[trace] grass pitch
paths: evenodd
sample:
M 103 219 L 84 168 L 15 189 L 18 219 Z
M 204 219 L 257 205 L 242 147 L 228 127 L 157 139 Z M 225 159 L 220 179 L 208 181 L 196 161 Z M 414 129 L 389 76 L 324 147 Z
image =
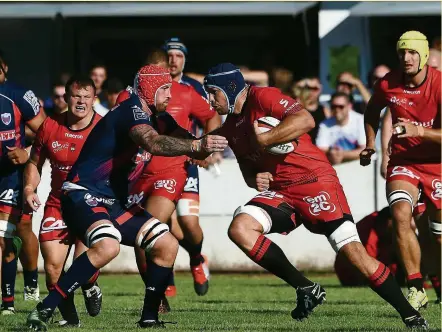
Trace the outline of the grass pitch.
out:
M 368 288 L 342 288 L 334 275 L 308 275 L 312 280 L 320 282 L 327 291 L 327 300 L 324 305 L 318 307 L 310 318 L 302 322 L 294 321 L 289 314 L 295 306 L 296 295 L 294 290 L 275 277 L 265 274 L 212 274 L 209 292 L 205 297 L 199 297 L 194 293 L 191 275 L 187 273 L 176 274 L 177 296 L 169 300 L 172 307 L 172 313 L 160 316 L 160 320 L 177 322 L 176 325 L 166 324 L 167 329 L 182 331 L 403 331 L 405 328 L 397 312 Z M 53 324 L 49 330 L 80 331 L 86 332 L 97 331 L 117 332 L 122 331 L 139 331 L 135 323 L 139 318 L 144 292 L 142 281 L 137 275 L 100 275 L 99 282 L 103 292 L 103 306 L 101 314 L 94 318 L 87 316 L 81 292 L 76 292 L 76 302 L 82 324 L 81 329 L 62 329 Z M 36 304 L 22 301 L 23 275 L 19 275 L 17 282 L 16 309 L 18 313 L 14 316 L 0 316 L 0 331 L 28 331 L 25 325 L 26 316 Z M 430 304 L 423 313 L 430 325 L 430 331 L 441 331 L 441 306 L 434 304 L 435 292 L 431 289 L 427 292 L 430 298 Z M 39 275 L 41 294 L 44 298 L 46 294 L 44 283 L 44 275 Z

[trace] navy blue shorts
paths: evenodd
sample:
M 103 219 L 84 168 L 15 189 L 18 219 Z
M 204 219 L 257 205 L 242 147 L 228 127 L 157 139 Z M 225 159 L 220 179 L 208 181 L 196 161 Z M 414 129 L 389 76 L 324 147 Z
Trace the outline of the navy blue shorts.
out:
M 187 173 L 187 177 L 185 185 L 182 194 L 181 198 L 194 200 L 199 201 L 199 177 L 198 166 L 193 164 L 189 164 L 186 169 Z
M 62 213 L 63 219 L 69 230 L 71 232 L 85 243 L 86 243 L 85 235 L 87 234 L 87 229 L 94 223 L 100 220 L 110 220 L 122 235 L 122 239 L 121 244 L 129 246 L 135 246 L 137 235 L 140 229 L 152 216 L 139 206 L 137 205 L 127 209 L 116 199 L 102 197 L 92 191 L 86 190 L 74 190 L 61 195 Z
M 0 212 L 6 213 L 18 217 L 24 217 L 30 220 L 32 213 L 30 208 L 25 209 L 27 214 L 23 215 L 23 211 L 24 207 L 23 202 L 23 166 L 18 166 L 16 170 L 11 173 L 4 176 L 0 174 Z

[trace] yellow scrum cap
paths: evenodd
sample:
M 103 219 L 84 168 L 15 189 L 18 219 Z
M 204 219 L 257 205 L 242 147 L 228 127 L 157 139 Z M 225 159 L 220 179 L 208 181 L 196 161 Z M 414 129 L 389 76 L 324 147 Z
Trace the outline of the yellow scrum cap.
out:
M 423 68 L 427 62 L 429 55 L 429 46 L 427 38 L 425 35 L 418 31 L 408 31 L 402 34 L 397 43 L 396 50 L 404 49 L 408 49 L 413 50 L 419 53 L 420 59 L 419 70 L 423 69 Z

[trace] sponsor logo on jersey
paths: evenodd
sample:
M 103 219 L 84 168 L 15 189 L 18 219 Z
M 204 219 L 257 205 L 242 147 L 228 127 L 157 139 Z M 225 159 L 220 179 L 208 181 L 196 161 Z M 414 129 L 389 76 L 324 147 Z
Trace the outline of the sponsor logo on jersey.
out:
M 148 118 L 148 116 L 146 112 L 145 112 L 137 106 L 136 105 L 131 107 L 133 111 L 135 121 L 142 120 L 147 120 Z
M 159 180 L 154 183 L 154 187 L 156 190 L 162 188 L 164 188 L 167 192 L 171 193 L 175 193 L 176 189 L 176 181 L 173 179 L 166 179 L 164 180 Z
M 113 205 L 115 201 L 115 199 L 113 199 L 98 197 L 92 196 L 91 194 L 87 193 L 86 193 L 84 197 L 86 204 L 93 207 L 99 205 L 97 204 L 102 203 L 108 205 Z
M 64 220 L 57 219 L 53 217 L 48 217 L 42 221 L 41 228 L 41 233 L 47 233 L 53 231 L 60 230 L 68 228 L 67 227 L 63 221 Z
M 429 121 L 425 122 L 421 122 L 413 121 L 409 119 L 406 119 L 405 122 L 409 122 L 417 126 L 420 126 L 428 128 L 432 128 L 434 123 L 434 119 L 432 119 Z
M 68 171 L 72 169 L 72 166 L 70 165 L 62 165 L 55 163 L 51 163 L 51 166 L 57 169 L 57 170 L 64 171 Z
M 329 202 L 330 200 L 330 195 L 325 191 L 320 191 L 317 196 L 313 197 L 309 196 L 303 198 L 304 201 L 308 204 L 309 204 L 309 211 L 312 215 L 316 216 L 320 214 L 321 212 L 325 211 L 330 212 L 330 213 L 335 211 L 336 207 L 333 203 Z
M 245 118 L 246 117 L 243 117 L 236 123 L 236 127 L 240 126 L 243 122 L 244 124 Z
M 17 137 L 16 136 L 15 130 L 9 130 L 7 131 L 1 131 L 0 134 L 0 141 L 4 141 L 11 140 Z
M 126 207 L 127 208 L 131 207 L 133 205 L 140 204 L 143 200 L 144 196 L 144 192 L 142 190 L 139 194 L 135 194 L 129 195 L 127 200 Z
M 60 143 L 57 141 L 53 141 L 51 145 L 54 153 L 56 153 L 64 149 L 68 148 L 69 144 L 67 143 Z
M 1 114 L 1 118 L 2 122 L 6 125 L 9 125 L 11 123 L 12 117 L 10 113 L 3 113 Z
M 416 91 L 410 90 L 408 90 L 404 89 L 403 92 L 404 93 L 408 94 L 417 95 L 421 93 L 421 91 L 419 90 L 414 90 Z
M 39 114 L 40 104 L 38 99 L 35 95 L 32 90 L 29 90 L 24 94 L 23 99 L 29 103 L 33 110 L 35 115 Z
M 390 177 L 392 177 L 398 175 L 402 175 L 417 179 L 420 179 L 420 177 L 416 175 L 410 170 L 402 166 L 395 166 L 392 170 Z
M 264 191 L 255 196 L 255 198 L 261 198 L 268 199 L 270 200 L 275 198 L 282 199 L 285 197 L 281 194 L 276 193 L 278 192 L 272 191 L 267 191 L 269 190 L 265 191 Z
M 83 139 L 83 135 L 79 134 L 65 133 L 65 137 L 70 138 L 79 139 Z
M 14 191 L 13 189 L 7 189 L 0 193 L 0 201 L 3 202 L 16 206 L 17 204 L 17 200 L 19 193 L 18 189 Z
M 431 194 L 432 199 L 435 200 L 440 200 L 442 197 L 442 185 L 441 180 L 437 179 L 434 179 L 432 182 L 432 186 L 433 190 Z
M 198 193 L 199 192 L 198 185 L 198 180 L 200 179 L 192 177 L 188 177 L 184 188 L 184 191 L 189 192 L 194 192 Z

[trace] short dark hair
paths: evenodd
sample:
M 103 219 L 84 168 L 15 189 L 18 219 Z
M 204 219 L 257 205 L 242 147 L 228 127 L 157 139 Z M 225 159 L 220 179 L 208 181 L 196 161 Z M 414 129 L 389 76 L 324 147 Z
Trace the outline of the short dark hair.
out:
M 346 94 L 348 93 L 340 92 L 337 92 L 333 93 L 330 99 L 330 101 L 331 101 L 336 98 L 340 97 L 344 97 L 347 101 L 349 103 L 351 103 L 351 99 L 350 95 Z
M 120 92 L 125 89 L 121 81 L 117 78 L 112 78 L 107 81 L 107 92 L 110 94 L 115 94 Z
M 154 64 L 154 65 L 164 61 L 164 62 L 168 63 L 168 56 L 167 51 L 161 48 L 157 47 L 156 47 L 149 50 L 144 65 Z
M 390 207 L 388 206 L 379 211 L 377 216 L 378 220 L 383 221 L 387 220 L 392 218 L 392 213 L 391 215 Z
M 70 94 L 72 85 L 76 84 L 80 87 L 84 88 L 88 87 L 92 87 L 94 91 L 94 95 L 96 92 L 96 88 L 94 83 L 92 79 L 85 75 L 73 75 L 68 81 L 65 86 L 66 94 Z

